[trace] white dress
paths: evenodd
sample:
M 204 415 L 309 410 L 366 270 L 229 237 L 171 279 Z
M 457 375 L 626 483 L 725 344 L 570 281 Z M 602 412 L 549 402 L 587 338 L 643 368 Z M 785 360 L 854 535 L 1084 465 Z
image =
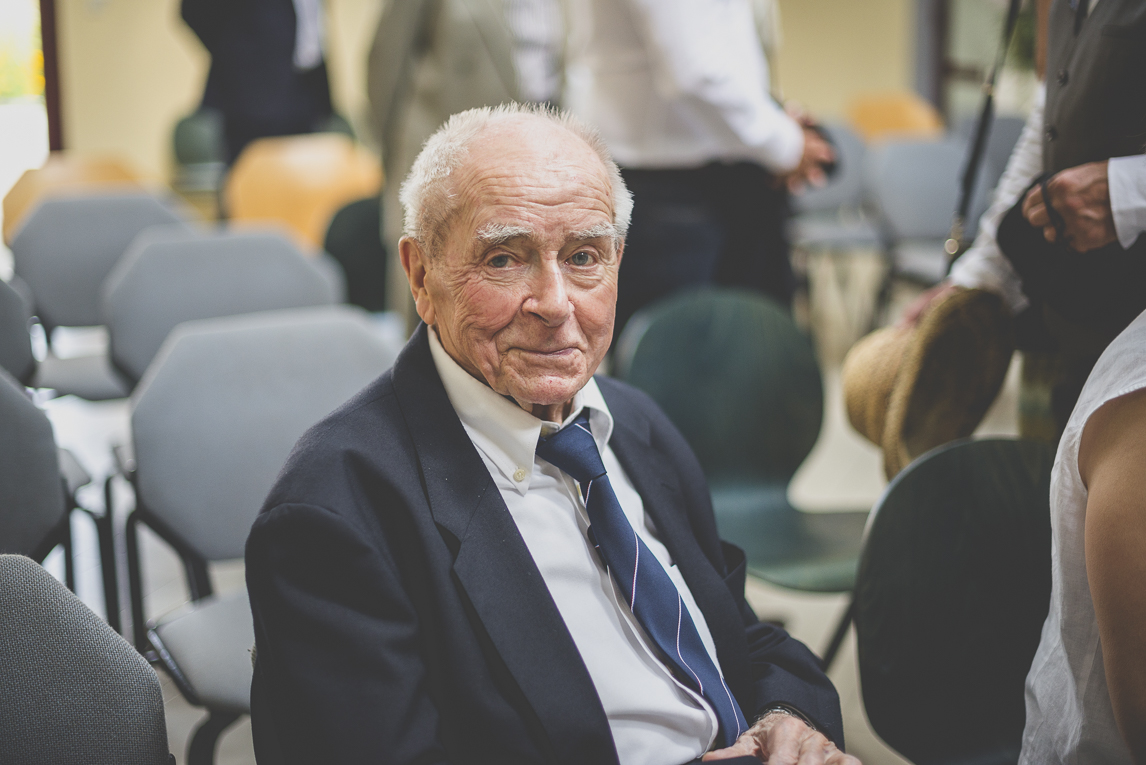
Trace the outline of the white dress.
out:
M 1097 622 L 1087 576 L 1083 541 L 1087 495 L 1078 470 L 1079 441 L 1087 421 L 1104 403 L 1146 387 L 1146 313 L 1142 314 L 1109 345 L 1090 374 L 1060 442 L 1052 475 L 1050 499 L 1052 530 L 1052 589 L 1049 613 L 1026 684 L 1026 719 L 1020 765 L 1100 765 L 1108 763 L 1132 763 L 1130 753 L 1117 728 L 1108 691 Z

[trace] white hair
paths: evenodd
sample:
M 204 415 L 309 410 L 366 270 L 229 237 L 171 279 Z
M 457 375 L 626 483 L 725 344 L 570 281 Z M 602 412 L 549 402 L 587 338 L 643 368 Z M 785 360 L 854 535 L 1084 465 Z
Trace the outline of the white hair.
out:
M 449 176 L 461 166 L 467 156 L 470 143 L 488 127 L 523 115 L 540 118 L 564 129 L 583 140 L 604 164 L 610 180 L 614 212 L 613 233 L 618 240 L 625 236 L 630 222 L 633 204 L 631 195 L 597 130 L 566 111 L 543 105 L 508 103 L 493 107 L 476 108 L 452 115 L 426 142 L 401 187 L 400 200 L 404 209 L 404 234 L 418 241 L 430 251 L 435 250 L 443 238 L 445 226 L 455 211 L 459 201 L 449 185 Z

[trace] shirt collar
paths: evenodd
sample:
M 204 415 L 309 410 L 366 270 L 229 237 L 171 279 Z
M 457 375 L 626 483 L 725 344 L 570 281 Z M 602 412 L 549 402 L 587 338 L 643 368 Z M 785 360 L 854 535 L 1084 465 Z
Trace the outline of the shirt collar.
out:
M 522 495 L 528 491 L 538 440 L 544 429 L 547 434 L 572 422 L 583 409 L 588 409 L 590 428 L 599 449 L 603 454 L 613 428 L 613 418 L 593 377 L 575 396 L 569 416 L 560 424 L 543 422 L 465 371 L 443 348 L 435 330 L 431 326 L 428 336 L 432 358 L 450 401 L 474 443 Z

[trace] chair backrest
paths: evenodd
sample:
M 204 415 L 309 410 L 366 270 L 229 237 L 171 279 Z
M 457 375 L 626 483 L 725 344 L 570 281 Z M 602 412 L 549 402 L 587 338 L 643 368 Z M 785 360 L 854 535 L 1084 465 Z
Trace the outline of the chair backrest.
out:
M 37 364 L 32 350 L 29 323 L 31 319 L 31 307 L 20 293 L 5 281 L 0 280 L 0 367 L 24 385 L 29 383 L 36 370 Z
M 344 269 L 348 302 L 374 312 L 384 310 L 386 293 L 387 254 L 381 239 L 381 213 L 379 196 L 353 201 L 343 207 L 335 214 L 325 235 L 324 248 Z
M 391 365 L 399 349 L 384 343 L 365 312 L 344 305 L 186 322 L 171 333 L 132 398 L 132 417 L 138 501 L 205 560 L 241 558 L 249 528 L 286 457 L 303 431 L 344 402 Z
M 1024 685 L 1048 610 L 1050 589 L 1049 480 L 1055 452 L 1043 442 L 1012 440 L 965 440 L 946 445 L 919 458 L 893 480 L 874 509 L 858 573 L 855 595 L 859 669 L 866 712 L 875 731 L 889 744 L 917 765 L 946 762 L 1016 762 L 1024 724 Z
M 889 233 L 894 240 L 927 239 L 946 239 L 958 202 L 967 148 L 966 141 L 953 138 L 938 141 L 924 140 L 888 140 L 870 151 L 865 182 L 868 192 L 878 208 Z M 973 201 L 971 220 L 976 220 L 983 207 L 989 172 L 980 172 Z
M 174 185 L 183 191 L 213 191 L 217 189 L 226 170 L 226 151 L 222 113 L 214 108 L 203 107 L 177 121 L 173 131 L 172 145 L 176 166 Z
M 757 293 L 734 290 L 706 289 L 679 294 L 644 309 L 631 319 L 619 341 L 615 361 L 617 376 L 649 394 L 680 429 L 698 457 L 710 481 L 734 481 L 787 483 L 811 450 L 819 434 L 823 411 L 822 380 L 812 345 L 783 308 Z
M 0 553 L 14 553 L 39 556 L 41 546 L 66 515 L 66 505 L 57 452 L 52 427 L 47 417 L 27 396 L 22 386 L 0 369 Z
M 35 298 L 35 311 L 48 330 L 57 326 L 92 326 L 101 323 L 100 310 L 101 284 L 136 236 L 149 226 L 177 224 L 185 221 L 185 216 L 172 200 L 149 193 L 132 193 L 55 197 L 44 200 L 28 217 L 12 242 L 15 273 L 27 282 Z
M 826 185 L 820 188 L 808 188 L 793 197 L 794 206 L 798 212 L 810 212 L 832 210 L 839 208 L 857 208 L 862 204 L 865 158 L 867 149 L 863 139 L 850 127 L 840 122 L 825 126 L 833 142 L 836 153 L 837 169 Z
M 174 226 L 146 231 L 135 240 L 104 283 L 102 317 L 108 328 L 112 364 L 132 382 L 139 381 L 170 331 L 184 321 L 273 310 L 335 304 L 340 297 L 324 270 L 285 237 L 275 233 L 241 232 L 195 232 Z
M 324 235 L 335 212 L 348 202 L 378 193 L 381 185 L 381 165 L 378 159 L 346 135 L 335 133 L 313 134 L 259 139 L 249 144 L 237 159 L 225 183 L 226 206 L 232 221 L 279 222 L 285 224 L 305 242 L 317 248 L 321 246 Z
M 51 194 L 72 191 L 123 193 L 129 190 L 140 190 L 140 176 L 121 160 L 115 157 L 79 156 L 61 152 L 52 152 L 42 167 L 26 170 L 3 198 L 3 240 L 10 245 L 24 218 L 42 199 Z
M 119 635 L 33 560 L 17 555 L 0 555 L 0 611 L 3 615 L 0 644 L 0 762 L 28 765 L 57 765 L 61 763 L 116 763 L 120 765 L 167 765 L 169 757 L 162 692 L 155 670 Z
M 904 91 L 900 92 L 865 94 L 856 98 L 850 103 L 847 111 L 850 122 L 860 135 L 869 142 L 882 138 L 913 136 L 920 138 L 937 138 L 943 131 L 942 119 L 933 105 L 914 93 Z

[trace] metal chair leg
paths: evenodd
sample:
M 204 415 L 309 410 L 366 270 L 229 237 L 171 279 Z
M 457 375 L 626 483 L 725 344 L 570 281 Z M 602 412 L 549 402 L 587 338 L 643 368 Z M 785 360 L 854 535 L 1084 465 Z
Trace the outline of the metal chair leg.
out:
M 71 527 L 71 513 L 69 512 L 65 517 L 62 530 L 62 535 L 61 544 L 63 548 L 65 567 L 65 583 L 68 589 L 74 593 L 76 589 L 75 560 L 75 555 L 72 530 Z
M 821 660 L 822 669 L 827 672 L 839 651 L 853 620 L 856 606 L 855 598 L 853 594 L 844 613 L 839 620 L 828 647 Z
M 202 722 L 194 732 L 188 746 L 187 765 L 213 765 L 218 739 L 222 733 L 240 717 L 240 713 L 211 711 L 207 719 Z
M 127 518 L 125 526 L 125 544 L 127 552 L 130 604 L 131 610 L 133 643 L 140 653 L 145 653 L 148 647 L 142 588 L 142 579 L 138 533 L 138 527 L 139 521 L 137 511 L 133 511 Z

